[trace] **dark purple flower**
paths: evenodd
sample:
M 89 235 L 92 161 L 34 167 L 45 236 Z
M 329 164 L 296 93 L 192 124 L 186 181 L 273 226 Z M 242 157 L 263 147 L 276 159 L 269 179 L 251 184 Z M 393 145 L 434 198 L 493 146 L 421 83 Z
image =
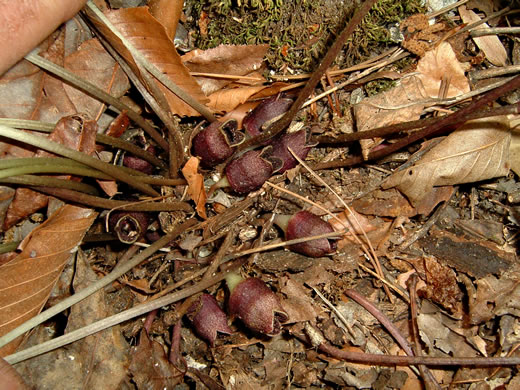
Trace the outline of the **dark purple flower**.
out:
M 227 317 L 223 310 L 220 307 L 214 297 L 208 294 L 202 294 L 192 305 L 188 310 L 187 315 L 199 335 L 206 340 L 213 346 L 215 341 L 217 338 L 217 333 L 230 335 L 232 331 L 229 327 L 227 321 Z
M 301 211 L 291 216 L 283 215 L 276 215 L 274 221 L 279 226 L 284 230 L 285 234 L 286 240 L 290 240 L 330 233 L 335 232 L 330 224 L 316 215 L 306 211 Z M 289 248 L 293 251 L 312 257 L 321 257 L 336 251 L 336 242 L 327 238 L 320 238 L 297 244 L 293 244 Z
M 272 146 L 273 146 L 272 156 L 280 159 L 283 163 L 283 165 L 277 173 L 282 173 L 289 169 L 293 168 L 299 163 L 297 161 L 289 150 L 289 148 L 302 160 L 304 160 L 311 149 L 316 144 L 311 144 L 308 142 L 309 138 L 309 130 L 301 130 L 293 133 L 285 133 L 274 139 Z
M 118 211 L 110 214 L 109 219 L 109 230 L 115 233 L 120 241 L 127 244 L 131 244 L 135 242 L 143 236 L 147 230 L 149 223 L 149 213 L 142 212 Z
M 223 162 L 233 154 L 233 148 L 239 144 L 244 140 L 244 134 L 237 130 L 237 124 L 236 120 L 232 119 L 222 123 L 217 121 L 212 123 L 207 127 L 198 133 L 194 138 L 192 143 L 194 155 L 200 157 L 202 164 L 207 167 L 211 167 Z
M 229 185 L 236 193 L 248 193 L 260 188 L 271 175 L 281 167 L 281 160 L 270 157 L 271 147 L 267 147 L 262 150 L 254 150 L 246 152 L 238 158 L 230 162 L 225 169 L 225 179 L 222 180 L 221 186 Z
M 288 321 L 288 315 L 283 309 L 277 296 L 261 279 L 255 278 L 249 278 L 239 282 L 233 287 L 228 281 L 228 285 L 231 291 L 228 306 L 230 315 L 240 318 L 249 329 L 268 335 L 275 335 L 281 332 L 281 323 Z
M 246 134 L 252 137 L 256 136 L 262 133 L 266 130 L 284 114 L 289 109 L 293 102 L 293 100 L 289 98 L 277 96 L 273 96 L 263 101 L 244 118 L 243 122 L 243 126 L 246 132 Z

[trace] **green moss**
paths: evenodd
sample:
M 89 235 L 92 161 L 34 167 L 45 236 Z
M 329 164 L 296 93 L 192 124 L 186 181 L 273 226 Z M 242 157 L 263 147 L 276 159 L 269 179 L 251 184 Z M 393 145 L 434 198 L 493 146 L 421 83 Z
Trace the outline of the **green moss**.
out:
M 364 86 L 364 88 L 368 96 L 372 96 L 388 90 L 392 88 L 396 85 L 396 82 L 392 80 L 380 79 L 382 80 L 377 80 L 369 82 Z
M 266 43 L 271 46 L 267 56 L 268 67 L 279 72 L 289 68 L 297 72 L 311 72 L 330 46 L 334 38 L 345 25 L 353 9 L 354 1 L 324 0 L 186 0 L 187 5 L 191 10 L 194 23 L 190 28 L 194 32 L 195 46 L 202 49 L 215 47 L 221 44 L 258 44 Z M 336 62 L 338 66 L 349 66 L 384 50 L 390 43 L 387 25 L 401 20 L 412 14 L 423 11 L 420 5 L 421 0 L 381 0 L 373 8 L 351 40 L 346 44 L 346 52 L 339 56 Z M 197 23 L 203 10 L 208 16 L 207 35 L 202 37 Z

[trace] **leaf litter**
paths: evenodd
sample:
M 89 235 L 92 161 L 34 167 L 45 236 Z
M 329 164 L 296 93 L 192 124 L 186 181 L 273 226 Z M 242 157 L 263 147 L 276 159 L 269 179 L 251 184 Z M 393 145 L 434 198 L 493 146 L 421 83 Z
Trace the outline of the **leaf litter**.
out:
M 338 251 L 316 259 L 279 248 L 249 256 L 238 272 L 242 278 L 253 277 L 275 293 L 288 317 L 282 323 L 282 334 L 271 338 L 247 328 L 243 321 L 229 321 L 231 335 L 219 334 L 211 346 L 182 319 L 190 299 L 165 306 L 144 325 L 139 318 L 73 343 L 71 347 L 29 360 L 35 369 L 14 365 L 28 383 L 56 388 L 86 384 L 101 388 L 172 388 L 179 384 L 217 388 L 265 388 L 302 387 L 401 389 L 418 388 L 423 380 L 454 388 L 486 388 L 486 383 L 513 389 L 520 377 L 515 368 L 460 368 L 417 371 L 402 367 L 344 362 L 340 351 L 396 355 L 404 353 L 389 334 L 395 331 L 417 348 L 415 354 L 437 358 L 517 356 L 519 316 L 515 303 L 518 290 L 515 190 L 517 158 L 510 135 L 516 119 L 503 116 L 470 121 L 445 137 L 410 146 L 404 157 L 411 162 L 403 167 L 398 155 L 350 168 L 318 170 L 320 181 L 300 168 L 271 178 L 271 184 L 244 196 L 218 190 L 218 202 L 207 202 L 205 189 L 221 177 L 224 166 L 203 170 L 185 148 L 183 179 L 169 178 L 160 168 L 153 168 L 153 175 L 133 172 L 134 177 L 178 181 L 161 187 L 164 196 L 193 200 L 188 211 L 162 211 L 160 222 L 152 216 L 142 239 L 151 244 L 166 232 L 172 235 L 197 212 L 198 226 L 179 232 L 162 253 L 149 257 L 104 291 L 77 304 L 59 320 L 66 323 L 56 336 L 128 308 L 181 285 L 218 276 L 219 266 L 230 254 L 283 242 L 282 230 L 272 224 L 272 214 L 294 215 L 303 209 L 319 215 L 336 228 Z M 425 20 L 424 15 L 408 22 L 406 48 L 422 57 L 404 70 L 389 64 L 387 70 L 399 76 L 396 87 L 352 105 L 351 92 L 345 89 L 336 93 L 345 110 L 353 110 L 356 123 L 346 126 L 362 131 L 433 116 L 442 117 L 452 104 L 461 104 L 475 88 L 464 75 L 472 66 L 487 67 L 487 62 L 464 62 L 460 56 L 485 58 L 498 67 L 491 50 L 468 37 L 462 50 L 444 39 L 457 31 L 449 23 L 416 26 L 424 33 L 414 35 L 410 25 Z M 144 7 L 107 11 L 107 15 L 146 57 L 195 98 L 217 113 L 244 117 L 243 103 L 250 109 L 264 97 L 274 96 L 291 83 L 269 85 L 263 62 L 267 45 L 224 46 L 179 56 L 161 25 Z M 0 80 L 0 101 L 6 117 L 56 122 L 59 118 L 84 112 L 93 120 L 104 114 L 104 107 L 68 85 L 59 92 L 59 81 L 23 62 Z M 129 89 L 126 78 L 96 40 L 87 41 L 65 59 L 59 44 L 63 34 L 42 44 L 47 56 L 76 70 L 82 76 L 99 73 L 98 86 L 120 96 Z M 99 222 L 88 232 L 71 289 L 80 289 L 79 283 L 92 283 L 139 250 L 108 238 Z M 56 244 L 75 249 L 94 218 L 93 210 L 79 208 L 93 217 L 76 230 L 73 218 L 58 227 L 50 241 L 38 235 L 52 224 L 53 216 L 32 232 L 22 253 L 0 266 L 0 278 L 9 276 L 5 270 L 16 265 L 27 250 L 51 244 L 60 255 L 49 254 L 49 262 L 58 261 L 60 270 L 70 254 Z M 145 72 L 107 28 L 99 24 L 104 36 L 147 86 L 150 94 L 177 116 L 201 116 Z M 38 204 L 33 191 L 18 186 L 15 198 L 7 191 L 4 215 L 4 243 L 21 231 L 21 224 L 7 229 L 19 220 L 37 219 L 34 212 L 46 206 L 49 198 Z M 323 100 L 299 113 L 295 121 L 314 124 L 314 138 L 330 134 L 339 111 Z M 341 159 L 358 153 L 353 145 L 317 145 L 306 159 L 312 163 Z M 399 138 L 383 136 L 362 145 L 364 159 L 399 142 Z M 144 206 L 149 200 L 120 182 L 111 195 Z M 231 310 L 227 288 L 218 284 L 205 289 L 227 313 Z M 366 304 L 344 294 L 353 289 L 377 306 L 377 319 L 359 307 Z M 8 110 L 13 102 L 9 83 L 18 83 L 26 110 Z M 410 279 L 418 278 L 418 315 L 410 316 Z M 7 158 L 33 154 L 5 140 L 1 150 Z M 183 139 L 189 139 L 197 121 L 186 117 L 179 122 Z M 33 307 L 16 306 L 25 312 L 41 310 L 53 284 L 47 283 L 45 293 Z M 50 338 L 41 325 L 23 348 Z M 509 50 L 512 40 L 507 36 L 494 39 L 495 50 Z M 31 270 L 19 270 L 9 281 L 31 280 Z M 17 302 L 1 294 L 0 309 L 5 310 Z M 91 136 L 87 150 L 61 140 L 56 141 L 94 155 Z M 331 195 L 331 187 L 352 207 L 351 211 Z M 109 161 L 118 161 L 116 148 L 107 148 Z M 391 332 L 380 326 L 381 314 L 388 318 Z M 103 69 L 84 70 L 82 64 L 103 64 Z M 409 323 L 417 325 L 418 339 L 410 330 Z M 136 144 L 141 147 L 151 142 L 145 137 Z M 504 190 L 503 177 L 514 184 Z M 178 365 L 180 352 L 188 366 Z M 158 151 L 158 157 L 168 162 L 168 155 Z M 268 120 L 261 129 L 267 132 L 271 124 Z M 84 364 L 94 371 L 77 370 Z M 341 76 L 333 76 L 328 82 L 338 82 Z M 349 235 L 341 230 L 350 223 Z M 454 12 L 468 12 L 462 5 Z M 136 140 L 124 132 L 121 138 Z M 31 254 L 24 261 L 39 259 Z M 246 2 L 244 10 L 257 3 Z M 80 138 L 89 135 L 82 129 Z

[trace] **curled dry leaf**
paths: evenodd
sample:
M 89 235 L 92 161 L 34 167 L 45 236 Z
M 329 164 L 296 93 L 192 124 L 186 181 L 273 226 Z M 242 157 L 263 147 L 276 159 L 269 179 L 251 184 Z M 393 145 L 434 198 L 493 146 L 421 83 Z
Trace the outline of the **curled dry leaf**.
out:
M 474 37 L 473 39 L 475 43 L 482 51 L 491 63 L 496 66 L 505 66 L 507 62 L 507 52 L 497 35 L 486 35 L 488 36 Z M 466 5 L 462 5 L 458 9 L 460 15 L 464 23 L 469 24 L 480 21 L 482 19 L 473 11 L 467 9 Z M 483 23 L 475 29 L 478 30 L 486 30 L 490 28 L 487 23 Z
M 449 76 L 449 87 L 447 91 L 446 98 L 457 96 L 470 91 L 469 84 L 465 74 L 465 70 L 463 64 L 458 61 L 454 52 L 450 44 L 445 41 L 432 50 L 428 51 L 419 61 L 417 65 L 418 77 L 424 90 L 424 94 L 429 97 L 434 98 L 440 97 L 439 92 L 443 78 Z
M 205 205 L 207 197 L 204 186 L 204 176 L 198 173 L 199 159 L 195 157 L 191 157 L 182 169 L 182 172 L 185 178 L 188 183 L 188 192 L 191 198 L 196 204 L 196 208 L 197 212 L 201 217 L 205 219 L 207 218 L 205 209 Z
M 164 28 L 148 11 L 147 7 L 139 7 L 135 8 L 123 8 L 106 13 L 107 17 L 116 27 L 148 61 L 154 65 L 173 82 L 200 102 L 205 103 L 207 99 L 197 83 L 190 75 L 188 70 L 182 63 L 173 43 L 168 37 Z M 125 59 L 136 74 L 140 75 L 141 70 L 127 49 L 113 33 L 95 19 L 91 19 L 102 34 Z M 160 83 L 157 83 L 167 100 L 171 112 L 183 116 L 191 115 L 198 117 L 198 113 Z
M 509 158 L 509 149 L 511 136 L 509 130 L 509 123 L 505 117 L 491 117 L 467 122 L 455 132 L 451 134 L 434 147 L 412 166 L 404 170 L 396 172 L 383 183 L 383 188 L 389 188 L 396 187 L 408 197 L 412 204 L 417 205 L 434 186 L 451 185 L 474 182 L 507 175 L 510 167 Z
M 203 50 L 196 49 L 186 54 L 181 57 L 183 63 L 191 72 L 241 76 L 247 75 L 260 69 L 269 45 L 264 44 L 262 45 L 221 45 L 213 49 Z M 207 96 L 221 89 L 232 82 L 234 80 L 224 78 L 195 76 L 195 78 Z M 263 78 L 262 78 L 255 84 L 263 84 Z
M 22 243 L 23 247 L 22 251 L 15 259 L 0 267 L 0 334 L 5 334 L 29 319 L 38 314 L 45 303 L 64 266 L 94 220 L 97 214 L 91 210 L 69 205 L 65 205 L 51 216 L 47 221 L 34 230 Z M 21 340 L 19 338 L 0 349 L 0 355 L 5 355 L 14 351 Z

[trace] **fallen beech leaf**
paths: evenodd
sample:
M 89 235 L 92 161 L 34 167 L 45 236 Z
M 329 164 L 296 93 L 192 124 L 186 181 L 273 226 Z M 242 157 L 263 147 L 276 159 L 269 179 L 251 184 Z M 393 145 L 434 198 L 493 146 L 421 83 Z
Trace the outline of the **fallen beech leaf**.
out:
M 94 220 L 97 214 L 89 209 L 69 205 L 65 205 L 52 215 L 48 220 L 32 231 L 21 244 L 22 251 L 15 259 L 0 267 L 0 334 L 3 335 L 39 313 L 47 299 L 64 266 Z M 4 356 L 13 352 L 21 341 L 21 336 L 1 349 L 0 355 Z
M 150 0 L 148 3 L 150 10 L 151 15 L 155 17 L 164 27 L 170 40 L 174 40 L 176 31 L 182 12 L 184 2 L 180 1 L 162 0 Z
M 449 87 L 445 98 L 457 96 L 470 91 L 469 83 L 465 75 L 465 71 L 463 65 L 458 61 L 454 52 L 450 44 L 445 41 L 432 50 L 428 51 L 419 61 L 417 65 L 418 77 L 421 83 L 425 93 L 428 97 L 435 98 L 439 97 L 439 91 L 443 78 L 449 76 Z
M 509 171 L 509 148 L 511 136 L 509 130 L 509 123 L 505 117 L 494 117 L 469 121 L 434 147 L 412 166 L 404 170 L 396 172 L 383 183 L 383 188 L 396 187 L 407 196 L 415 207 L 434 186 L 451 185 L 474 182 L 506 175 Z
M 182 63 L 181 59 L 176 50 L 173 43 L 168 37 L 164 28 L 148 11 L 147 7 L 138 7 L 136 8 L 124 8 L 107 12 L 106 16 L 126 39 L 150 62 L 182 89 L 200 102 L 205 103 L 207 99 L 197 83 L 190 75 L 188 70 Z M 117 37 L 103 24 L 93 18 L 92 21 L 103 35 L 111 44 L 125 59 L 136 74 L 141 75 L 141 70 L 137 65 L 130 53 Z M 156 82 L 166 99 L 172 113 L 182 116 L 199 116 L 200 114 L 184 102 L 160 83 Z
M 204 178 L 202 174 L 198 173 L 199 159 L 195 157 L 191 157 L 182 169 L 182 172 L 188 184 L 188 192 L 191 198 L 196 204 L 196 208 L 197 212 L 201 217 L 205 219 L 207 218 L 205 209 L 205 205 L 207 197 L 204 186 Z
M 475 43 L 482 51 L 491 63 L 496 66 L 506 66 L 508 54 L 497 35 L 486 35 L 488 36 L 472 37 Z M 466 5 L 461 5 L 458 10 L 463 22 L 466 24 L 471 24 L 479 21 L 482 19 L 473 11 L 467 9 Z M 484 23 L 474 29 L 476 30 L 486 30 L 490 28 L 487 23 Z
M 113 58 L 103 47 L 97 39 L 92 39 L 82 43 L 76 51 L 65 58 L 64 67 L 83 79 L 87 80 L 113 96 L 118 98 L 124 95 L 130 86 L 127 76 Z M 104 104 L 97 99 L 93 98 L 76 88 L 64 83 L 63 87 L 77 113 L 87 114 L 87 118 L 94 119 L 98 118 L 103 110 Z
M 183 64 L 192 72 L 244 76 L 261 68 L 263 59 L 270 45 L 265 44 L 263 45 L 221 45 L 215 48 L 202 51 L 198 49 L 192 51 L 186 54 L 181 57 Z M 230 79 L 195 76 L 195 78 L 207 96 L 229 84 L 235 80 Z M 259 80 L 256 84 L 262 84 L 262 80 Z
M 210 100 L 207 106 L 216 111 L 228 112 L 234 109 L 240 105 L 244 103 L 253 95 L 267 87 L 261 85 L 259 86 L 252 86 L 236 88 L 223 89 L 212 93 L 209 97 Z

